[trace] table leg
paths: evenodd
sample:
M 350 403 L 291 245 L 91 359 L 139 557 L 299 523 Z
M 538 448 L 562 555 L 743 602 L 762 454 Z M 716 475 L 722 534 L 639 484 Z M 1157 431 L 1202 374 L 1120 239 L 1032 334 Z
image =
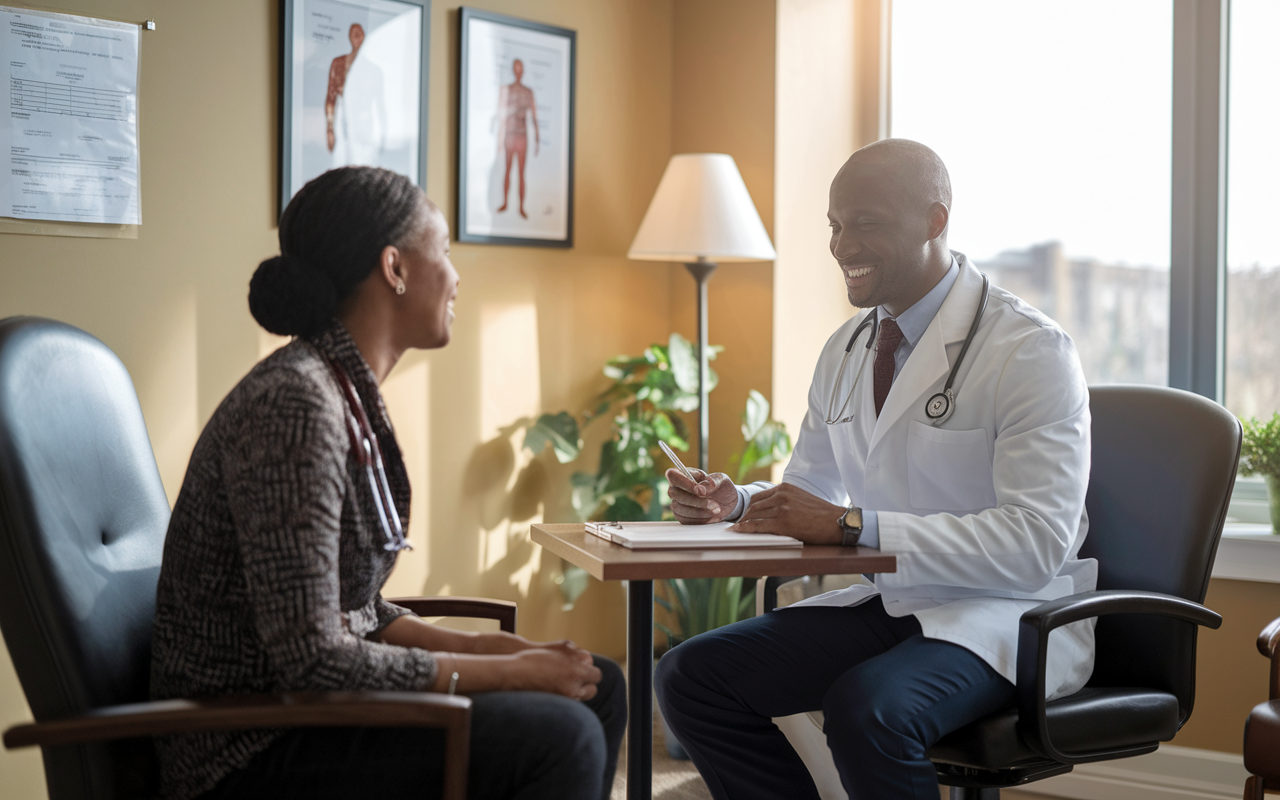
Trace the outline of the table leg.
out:
M 629 715 L 627 760 L 627 800 L 650 800 L 652 791 L 653 643 L 653 611 L 654 593 L 652 580 L 630 580 L 628 588 L 628 633 L 627 664 Z

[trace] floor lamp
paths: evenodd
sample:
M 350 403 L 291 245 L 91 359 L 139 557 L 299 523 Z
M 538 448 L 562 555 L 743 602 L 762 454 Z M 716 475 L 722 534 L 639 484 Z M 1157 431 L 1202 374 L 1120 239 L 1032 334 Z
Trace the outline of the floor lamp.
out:
M 720 262 L 767 261 L 776 259 L 776 253 L 732 157 L 726 154 L 680 154 L 671 158 L 628 253 L 630 259 L 683 262 L 697 283 L 697 330 L 699 369 L 699 468 L 708 473 L 708 435 L 709 431 L 708 384 L 707 280 Z

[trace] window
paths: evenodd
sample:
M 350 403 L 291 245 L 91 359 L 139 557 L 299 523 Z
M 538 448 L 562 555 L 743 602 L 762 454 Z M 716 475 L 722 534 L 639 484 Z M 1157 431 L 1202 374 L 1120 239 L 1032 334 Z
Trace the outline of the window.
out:
M 1280 4 L 1272 0 L 1234 0 L 1231 7 L 1229 73 L 1226 317 L 1225 404 L 1237 416 L 1267 418 L 1280 409 L 1280 328 L 1277 324 L 1280 301 L 1280 152 L 1275 143 L 1280 124 L 1280 48 L 1275 47 L 1275 36 L 1280 30 Z
M 921 141 L 937 151 L 949 168 L 955 192 L 949 242 L 1001 285 L 1056 320 L 1075 339 L 1088 382 L 1167 384 L 1169 357 L 1173 3 L 1169 0 L 1079 0 L 1029 3 L 1024 0 L 894 0 L 891 55 L 891 135 Z

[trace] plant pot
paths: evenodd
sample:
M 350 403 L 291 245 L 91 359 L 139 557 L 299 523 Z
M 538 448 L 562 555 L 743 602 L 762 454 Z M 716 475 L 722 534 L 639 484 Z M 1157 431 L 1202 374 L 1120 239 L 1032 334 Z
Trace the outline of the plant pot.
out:
M 1273 533 L 1280 533 L 1280 476 L 1267 474 L 1263 476 L 1268 490 L 1268 494 L 1270 513 L 1270 517 Z

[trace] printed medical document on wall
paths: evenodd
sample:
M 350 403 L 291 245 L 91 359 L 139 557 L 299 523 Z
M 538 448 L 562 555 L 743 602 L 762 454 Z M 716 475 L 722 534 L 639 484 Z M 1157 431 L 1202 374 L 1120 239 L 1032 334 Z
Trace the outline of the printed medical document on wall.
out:
M 14 218 L 140 225 L 139 166 L 137 97 L 139 25 L 0 6 L 0 62 L 8 72 L 4 123 L 0 125 L 0 172 L 0 215 Z

